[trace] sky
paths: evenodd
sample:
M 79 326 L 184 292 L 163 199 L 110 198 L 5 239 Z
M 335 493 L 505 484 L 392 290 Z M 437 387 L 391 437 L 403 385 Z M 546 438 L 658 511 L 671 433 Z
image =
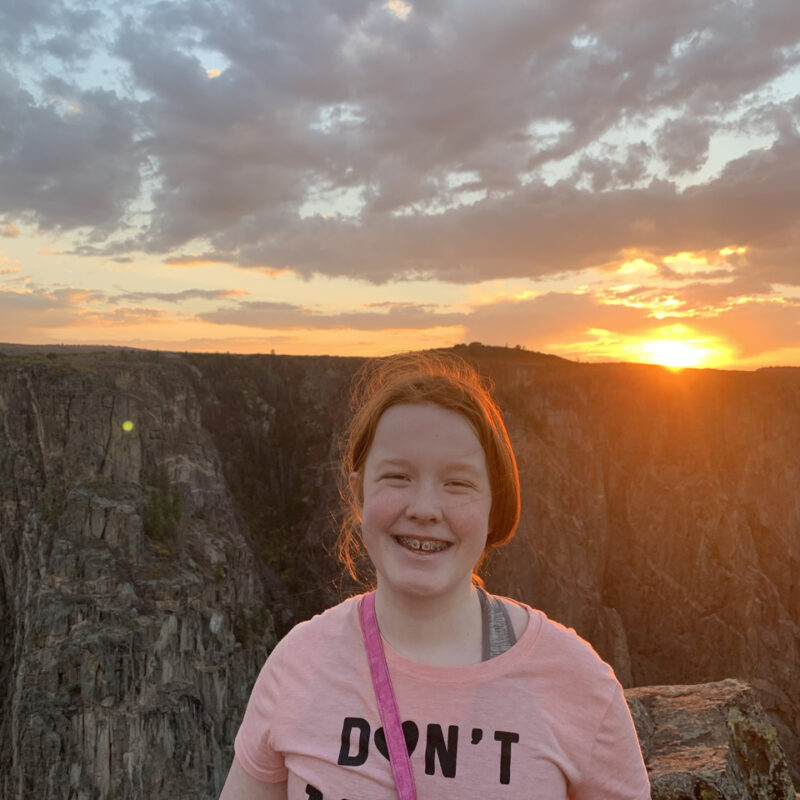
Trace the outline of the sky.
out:
M 796 0 L 326 0 L 173 0 L 93 3 L 80 0 L 0 0 L 0 341 L 35 344 L 110 344 L 166 350 L 369 355 L 471 342 L 522 347 L 584 361 L 633 361 L 731 369 L 800 364 L 800 16 Z

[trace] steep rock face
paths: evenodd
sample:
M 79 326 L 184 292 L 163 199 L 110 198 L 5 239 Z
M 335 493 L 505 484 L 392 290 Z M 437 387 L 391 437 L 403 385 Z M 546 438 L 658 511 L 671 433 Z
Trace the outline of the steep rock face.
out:
M 489 585 L 535 604 L 590 639 L 627 685 L 709 682 L 733 676 L 749 680 L 774 721 L 797 775 L 800 770 L 800 580 L 800 396 L 800 370 L 767 370 L 754 373 L 687 371 L 680 373 L 632 365 L 527 365 L 520 356 L 518 364 L 479 359 L 495 378 L 519 458 L 523 490 L 523 516 L 517 538 L 492 561 Z
M 687 686 L 656 686 L 630 689 L 625 692 L 637 729 L 650 780 L 652 800 L 796 800 L 785 756 L 775 733 L 749 686 L 741 681 L 727 680 L 715 683 Z
M 200 426 L 200 408 L 189 381 L 170 364 L 110 363 L 102 356 L 91 361 L 0 363 L 0 539 L 3 705 L 0 726 L 0 796 L 7 798 L 215 797 L 229 764 L 231 743 L 254 678 L 274 638 L 268 583 L 242 534 L 213 443 Z
M 339 437 L 348 417 L 348 402 L 351 377 L 363 360 L 333 357 L 245 356 L 192 355 L 190 375 L 201 403 L 201 419 L 219 451 L 238 510 L 250 531 L 257 556 L 276 571 L 286 588 L 293 619 L 304 618 L 335 603 L 342 591 L 341 572 L 334 557 L 337 512 L 339 501 L 337 484 Z

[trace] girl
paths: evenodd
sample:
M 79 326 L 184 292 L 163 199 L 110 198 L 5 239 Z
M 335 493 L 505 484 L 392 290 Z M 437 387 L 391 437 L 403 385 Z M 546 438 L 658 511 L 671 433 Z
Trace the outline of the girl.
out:
M 427 354 L 410 354 L 369 362 L 355 389 L 355 413 L 346 435 L 343 462 L 345 518 L 339 542 L 342 560 L 355 577 L 364 547 L 376 575 L 376 592 L 351 598 L 295 628 L 274 648 L 257 680 L 235 743 L 235 758 L 220 800 L 373 800 L 405 796 L 412 782 L 420 799 L 506 798 L 644 800 L 651 795 L 634 728 L 618 681 L 587 643 L 529 606 L 486 594 L 474 571 L 488 548 L 502 545 L 514 535 L 520 516 L 520 492 L 516 462 L 500 412 L 475 370 L 456 358 Z M 388 666 L 388 679 L 382 680 L 381 664 Z M 393 701 L 399 713 L 392 723 Z

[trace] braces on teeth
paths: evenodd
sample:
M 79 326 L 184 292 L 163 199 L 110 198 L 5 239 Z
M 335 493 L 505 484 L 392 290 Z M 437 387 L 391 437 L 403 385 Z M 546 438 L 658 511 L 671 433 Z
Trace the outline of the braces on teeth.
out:
M 427 540 L 422 542 L 418 539 L 410 537 L 398 537 L 401 543 L 415 550 L 421 550 L 426 552 L 443 550 L 447 548 L 448 544 L 444 542 L 439 542 Z

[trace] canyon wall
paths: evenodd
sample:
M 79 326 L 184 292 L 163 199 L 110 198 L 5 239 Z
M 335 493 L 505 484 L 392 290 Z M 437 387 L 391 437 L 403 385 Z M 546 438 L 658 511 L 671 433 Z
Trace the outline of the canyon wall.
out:
M 704 683 L 734 676 L 750 681 L 775 723 L 797 773 L 800 761 L 797 735 L 800 725 L 800 369 L 762 370 L 754 373 L 688 370 L 678 373 L 659 368 L 624 365 L 542 367 L 508 364 L 497 369 L 497 383 L 519 459 L 525 509 L 517 538 L 493 560 L 489 586 L 528 601 L 581 632 L 617 670 L 625 685 Z
M 215 446 L 201 424 L 198 400 L 185 375 L 170 364 L 118 363 L 101 356 L 57 362 L 7 358 L 0 365 L 0 653 L 0 797 L 20 800 L 56 798 L 210 797 L 219 790 L 230 760 L 230 744 L 254 677 L 275 637 L 275 603 L 269 588 L 279 582 L 264 575 L 243 533 Z
M 225 776 L 235 733 L 252 683 L 270 647 L 297 619 L 313 614 L 349 589 L 331 555 L 335 529 L 337 437 L 347 417 L 347 390 L 358 359 L 7 349 L 0 366 L 0 797 L 215 797 Z M 749 680 L 776 725 L 797 777 L 800 767 L 800 581 L 800 370 L 764 370 L 754 373 L 667 370 L 633 365 L 583 365 L 530 352 L 474 346 L 456 348 L 494 379 L 520 463 L 524 509 L 518 536 L 487 564 L 487 586 L 537 606 L 590 640 L 627 685 L 698 683 L 732 677 Z

